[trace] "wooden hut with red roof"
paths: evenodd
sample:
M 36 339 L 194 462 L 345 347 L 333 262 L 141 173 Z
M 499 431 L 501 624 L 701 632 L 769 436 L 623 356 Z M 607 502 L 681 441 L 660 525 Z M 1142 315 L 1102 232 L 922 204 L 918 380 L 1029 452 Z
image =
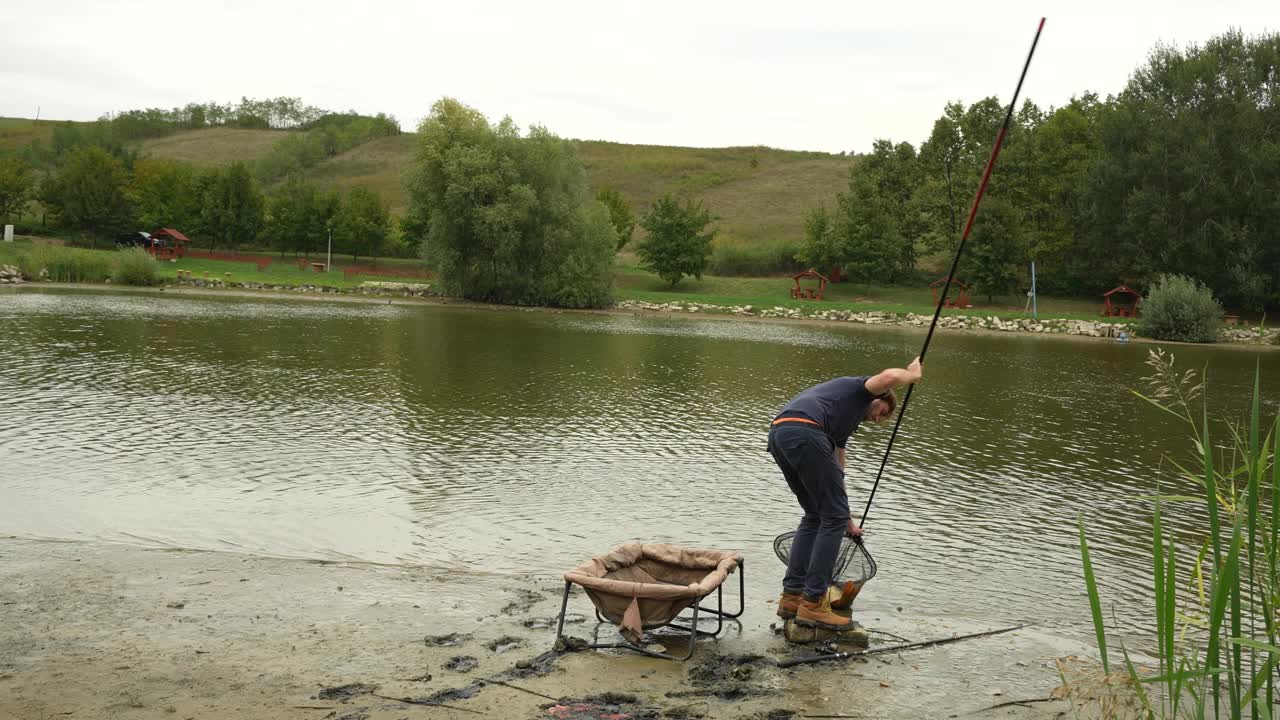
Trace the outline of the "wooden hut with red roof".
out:
M 1102 311 L 1103 317 L 1136 317 L 1138 313 L 1138 306 L 1142 299 L 1141 295 L 1136 291 L 1123 284 L 1103 294 L 1104 304 Z
M 157 260 L 182 258 L 186 255 L 186 249 L 190 241 L 184 234 L 174 228 L 161 228 L 151 233 L 147 249 Z
M 828 283 L 828 278 L 812 268 L 793 275 L 793 287 L 791 290 L 791 297 L 795 299 L 822 300 Z M 814 278 L 818 280 L 818 286 L 815 291 L 813 287 L 807 288 L 801 286 L 801 278 Z

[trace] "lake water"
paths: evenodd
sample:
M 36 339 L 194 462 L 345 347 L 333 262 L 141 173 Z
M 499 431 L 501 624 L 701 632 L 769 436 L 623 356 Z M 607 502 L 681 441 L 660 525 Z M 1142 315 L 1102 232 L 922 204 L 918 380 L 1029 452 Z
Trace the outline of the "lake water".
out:
M 419 564 L 490 573 L 556 574 L 621 541 L 639 539 L 743 550 L 748 560 L 749 593 L 756 603 L 774 596 L 783 570 L 769 548 L 775 534 L 794 527 L 799 511 L 764 446 L 768 421 L 795 392 L 822 380 L 904 364 L 917 354 L 924 334 L 908 330 L 640 316 L 485 310 L 435 306 L 25 289 L 0 294 L 0 533 L 25 537 L 117 541 L 317 559 Z M 1128 392 L 1143 387 L 1149 345 L 1057 338 L 940 333 L 867 522 L 867 542 L 881 569 L 858 602 L 868 612 L 905 612 L 999 624 L 1030 621 L 1074 635 L 1090 632 L 1076 539 L 1076 516 L 1085 518 L 1105 598 L 1126 626 L 1146 622 L 1150 503 L 1142 499 L 1161 482 L 1167 492 L 1195 492 L 1177 481 L 1162 455 L 1188 453 L 1184 427 Z M 1280 379 L 1280 353 L 1178 346 L 1178 365 L 1209 368 L 1215 407 L 1223 413 L 1243 414 L 1256 363 L 1267 386 Z M 891 426 L 865 426 L 850 442 L 848 482 L 852 505 L 860 512 Z M 1204 507 L 1186 503 L 1170 522 L 1182 542 L 1199 544 Z

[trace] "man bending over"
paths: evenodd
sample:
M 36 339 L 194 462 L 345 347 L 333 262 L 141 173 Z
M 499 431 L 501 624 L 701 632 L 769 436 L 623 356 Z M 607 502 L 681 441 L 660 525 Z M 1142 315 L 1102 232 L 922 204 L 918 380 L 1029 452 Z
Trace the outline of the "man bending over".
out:
M 895 388 L 921 381 L 922 365 L 917 357 L 906 369 L 888 368 L 873 376 L 841 377 L 808 388 L 791 400 L 772 421 L 767 446 L 804 512 L 793 541 L 778 608 L 779 617 L 796 619 L 799 624 L 839 630 L 848 627 L 851 620 L 833 612 L 826 595 L 844 535 L 861 536 L 862 530 L 851 518 L 844 482 L 846 443 L 861 421 L 881 422 L 892 414 L 896 406 Z

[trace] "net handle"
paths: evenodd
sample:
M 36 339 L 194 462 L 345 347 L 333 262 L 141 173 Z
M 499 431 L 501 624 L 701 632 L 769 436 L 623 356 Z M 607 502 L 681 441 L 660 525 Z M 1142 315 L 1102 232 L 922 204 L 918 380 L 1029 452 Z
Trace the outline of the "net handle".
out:
M 1013 113 L 1045 22 L 1042 16 L 1038 26 L 1002 125 L 997 135 L 975 196 L 961 237 L 955 253 L 941 294 L 935 308 L 935 312 L 919 356 L 922 365 L 933 336 L 961 257 L 975 220 L 981 202 L 1010 124 Z M 898 413 L 869 497 L 858 525 L 864 528 L 873 501 L 899 430 L 903 418 L 906 414 L 915 384 L 911 383 L 908 387 Z M 862 538 L 856 538 L 860 544 Z

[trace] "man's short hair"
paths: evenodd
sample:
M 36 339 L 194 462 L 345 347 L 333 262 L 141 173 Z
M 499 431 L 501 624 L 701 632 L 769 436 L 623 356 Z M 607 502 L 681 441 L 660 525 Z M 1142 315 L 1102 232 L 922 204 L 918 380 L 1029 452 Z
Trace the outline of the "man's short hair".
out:
M 885 401 L 888 405 L 889 409 L 889 414 L 892 414 L 896 410 L 897 402 L 896 395 L 894 391 L 891 389 L 873 398 Z

